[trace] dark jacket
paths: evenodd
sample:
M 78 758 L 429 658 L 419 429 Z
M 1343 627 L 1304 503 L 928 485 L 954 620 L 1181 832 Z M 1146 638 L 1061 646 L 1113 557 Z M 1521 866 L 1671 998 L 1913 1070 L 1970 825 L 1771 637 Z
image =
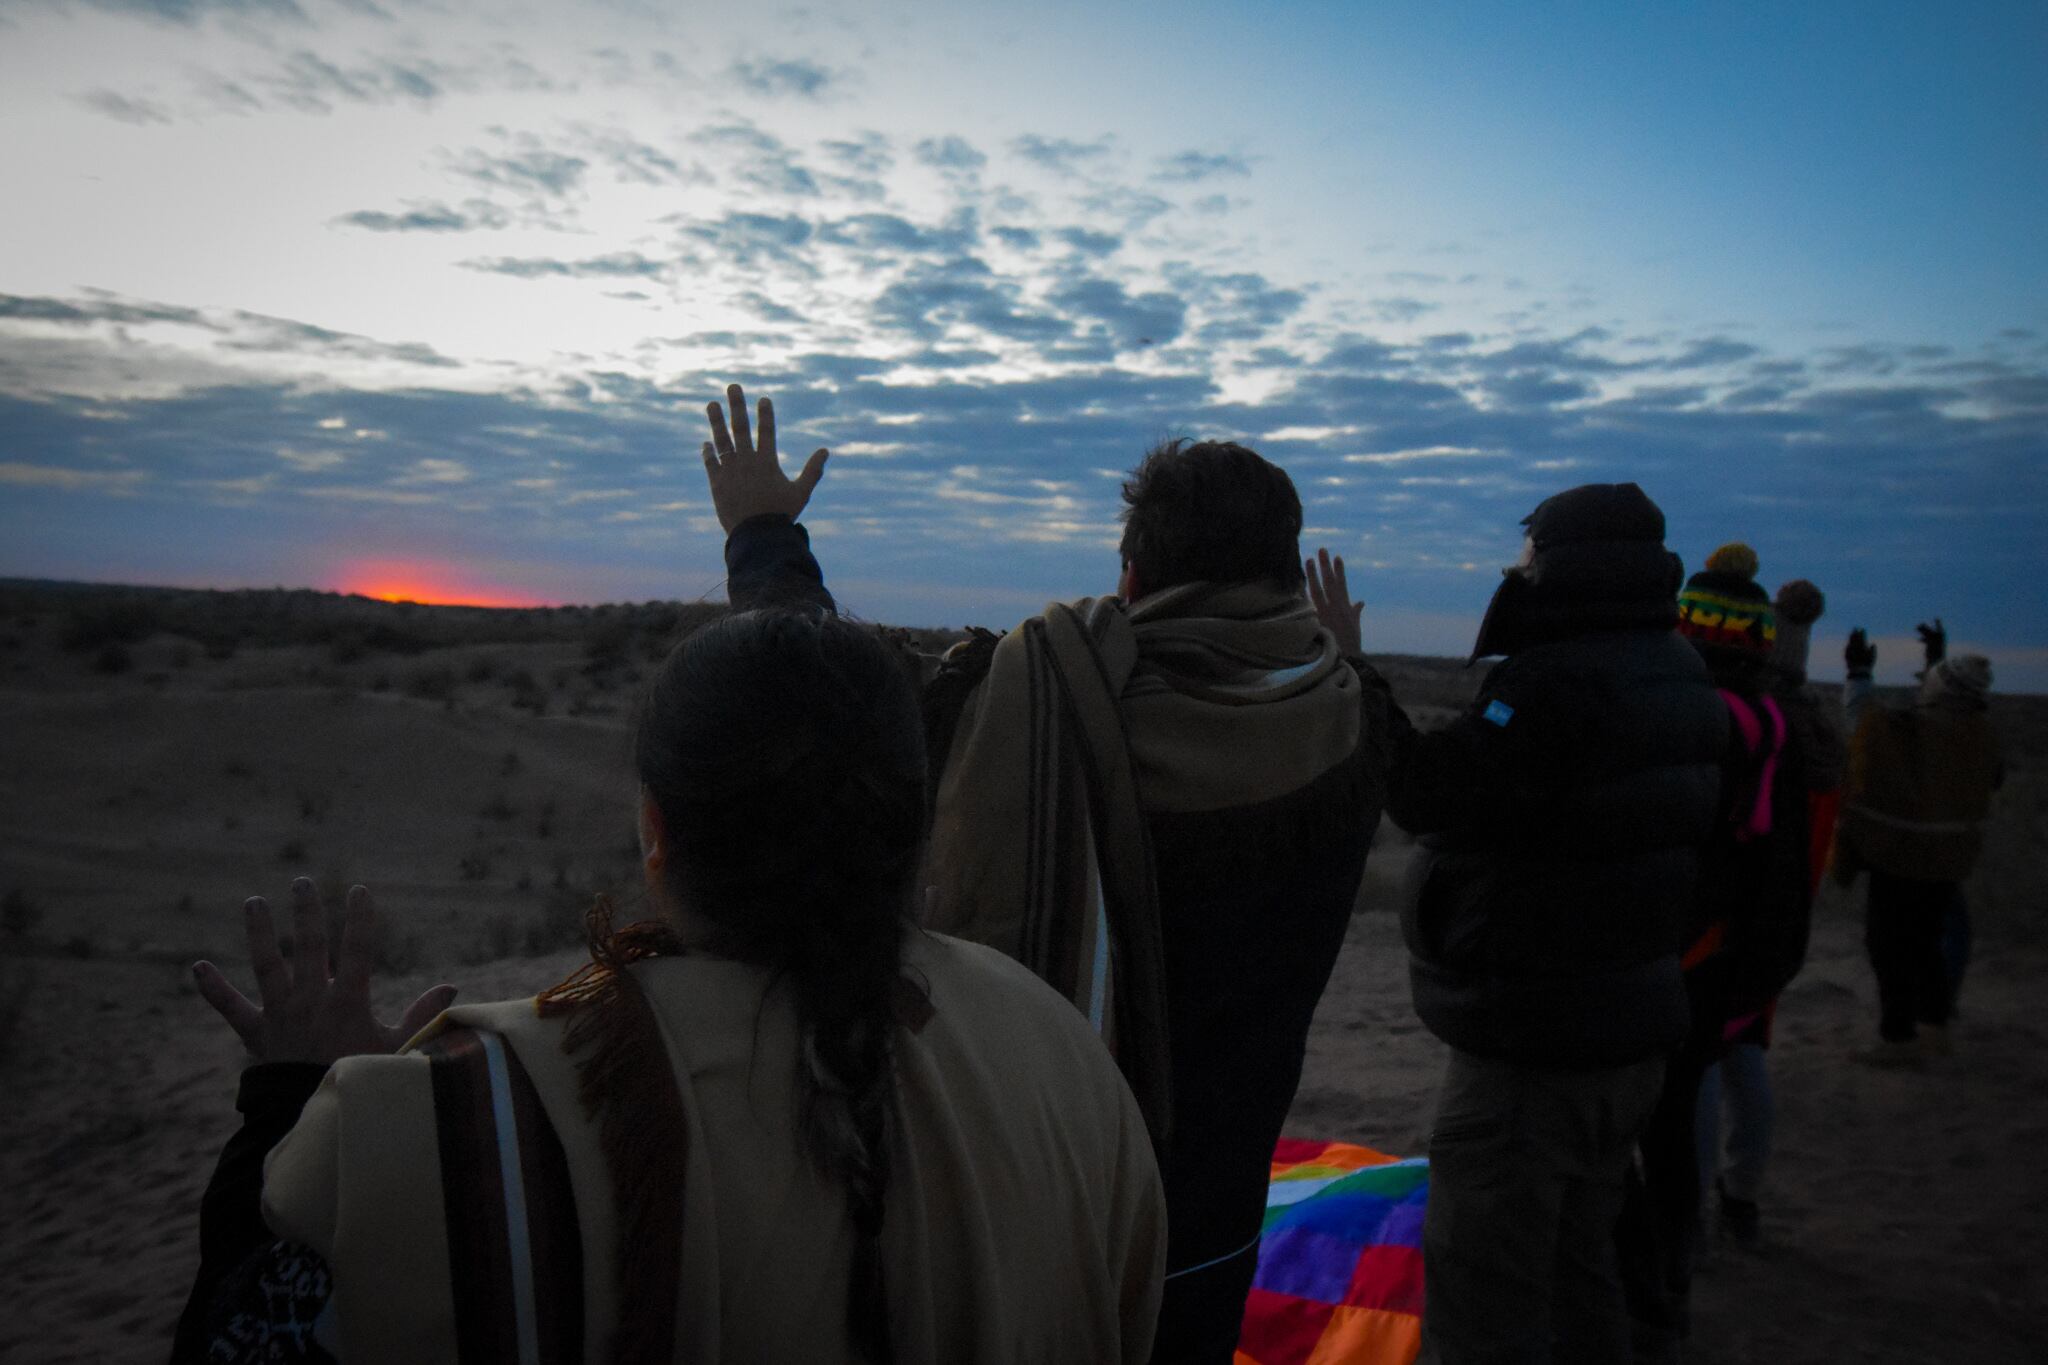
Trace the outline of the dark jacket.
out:
M 1728 718 L 1696 651 L 1667 627 L 1574 629 L 1559 616 L 1488 674 L 1473 705 L 1443 730 L 1415 736 L 1395 765 L 1387 811 L 1401 827 L 1426 838 L 1418 885 L 1405 914 L 1415 1009 L 1432 1032 L 1462 1052 L 1531 1065 L 1567 1068 L 1618 1066 L 1667 1052 L 1683 1042 L 1689 1015 L 1680 964 L 1681 937 L 1694 904 L 1699 848 L 1713 830 Z
M 245 1123 L 225 1144 L 200 1206 L 200 1267 L 174 1334 L 170 1365 L 258 1358 L 276 1362 L 331 1362 L 332 1357 L 305 1330 L 323 1308 L 331 1287 L 324 1261 L 305 1247 L 279 1241 L 264 1222 L 260 1205 L 265 1157 L 296 1124 L 302 1109 L 327 1073 L 325 1065 L 284 1062 L 252 1065 L 243 1071 L 236 1103 Z M 297 1273 L 279 1278 L 273 1269 L 289 1263 Z

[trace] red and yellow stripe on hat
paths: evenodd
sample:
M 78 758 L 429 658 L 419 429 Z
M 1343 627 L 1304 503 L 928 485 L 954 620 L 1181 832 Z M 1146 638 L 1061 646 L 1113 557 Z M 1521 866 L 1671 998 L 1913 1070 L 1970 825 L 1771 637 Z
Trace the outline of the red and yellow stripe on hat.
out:
M 1754 581 L 1759 565 L 1754 549 L 1738 542 L 1721 546 L 1709 556 L 1705 570 L 1689 579 L 1677 598 L 1679 632 L 1708 645 L 1768 654 L 1774 647 L 1777 634 L 1776 612 L 1769 598 Z

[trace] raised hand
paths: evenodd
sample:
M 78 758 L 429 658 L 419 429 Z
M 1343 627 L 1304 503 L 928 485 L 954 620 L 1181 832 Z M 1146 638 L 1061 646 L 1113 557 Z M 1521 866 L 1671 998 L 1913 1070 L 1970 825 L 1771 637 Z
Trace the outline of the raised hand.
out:
M 1937 617 L 1931 623 L 1921 622 L 1916 629 L 1923 646 L 1924 666 L 1930 669 L 1944 660 L 1946 652 L 1946 633 L 1942 620 Z
M 829 452 L 821 447 L 810 456 L 794 480 L 783 474 L 777 454 L 775 420 L 771 401 L 763 397 L 758 403 L 758 430 L 750 433 L 745 399 L 740 385 L 732 384 L 726 390 L 731 419 L 716 401 L 707 406 L 712 439 L 703 444 L 702 456 L 715 512 L 723 529 L 728 532 L 751 517 L 775 512 L 795 518 L 803 511 L 822 476 Z
M 244 902 L 245 924 L 262 1007 L 252 1004 L 211 961 L 195 962 L 193 970 L 200 994 L 233 1027 L 257 1062 L 310 1062 L 325 1065 L 347 1055 L 393 1052 L 449 1005 L 456 993 L 454 985 L 437 985 L 419 996 L 395 1025 L 379 1024 L 372 1011 L 368 991 L 374 956 L 376 917 L 369 891 L 359 884 L 348 891 L 342 937 L 334 969 L 330 975 L 325 913 L 319 894 L 308 879 L 293 881 L 294 939 L 291 963 L 280 954 L 268 903 L 260 895 Z
M 1870 643 L 1864 628 L 1858 627 L 1851 631 L 1843 654 L 1849 677 L 1868 677 L 1872 673 L 1877 657 L 1877 647 Z
M 1320 548 L 1315 558 L 1304 561 L 1308 595 L 1320 621 L 1335 637 L 1341 652 L 1351 655 L 1362 654 L 1362 603 L 1351 601 L 1344 563 L 1341 556 L 1333 557 L 1326 548 Z

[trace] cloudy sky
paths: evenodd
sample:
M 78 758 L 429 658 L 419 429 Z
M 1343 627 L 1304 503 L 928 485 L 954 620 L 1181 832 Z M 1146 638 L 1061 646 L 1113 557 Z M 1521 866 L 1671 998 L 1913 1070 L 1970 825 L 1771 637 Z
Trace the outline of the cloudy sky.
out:
M 1531 506 L 1561 486 L 1632 478 L 1661 502 L 1689 566 L 1727 538 L 1755 544 L 1768 585 L 1805 575 L 1830 594 L 1822 648 L 1858 623 L 1887 641 L 1885 672 L 1902 676 L 1913 622 L 1936 614 L 1998 661 L 2003 683 L 2048 688 L 2048 10 L 2039 4 L 1616 5 L 1256 3 L 593 4 L 412 0 L 0 0 L 0 575 L 225 586 L 291 584 L 479 601 L 592 601 L 718 594 L 721 544 L 700 483 L 701 405 L 733 379 L 776 399 L 787 446 L 836 452 L 809 523 L 843 601 L 875 620 L 996 623 L 1114 582 L 1118 477 L 1153 440 L 1179 434 L 1245 439 L 1294 474 L 1318 542 L 1359 565 L 1373 643 L 1389 649 L 1461 653 Z

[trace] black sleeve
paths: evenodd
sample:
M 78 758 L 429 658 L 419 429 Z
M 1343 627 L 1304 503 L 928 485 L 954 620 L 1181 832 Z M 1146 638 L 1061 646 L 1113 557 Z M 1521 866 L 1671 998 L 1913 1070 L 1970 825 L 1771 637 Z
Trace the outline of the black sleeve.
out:
M 1510 697 L 1519 696 L 1503 664 L 1490 674 L 1472 705 L 1443 728 L 1425 732 L 1406 727 L 1399 738 L 1389 778 L 1387 812 L 1399 827 L 1416 836 L 1492 826 L 1507 821 L 1516 789 L 1508 753 L 1516 706 Z M 1526 730 L 1530 722 L 1525 720 L 1517 731 Z
M 250 1258 L 276 1241 L 262 1218 L 260 1207 L 264 1161 L 270 1150 L 289 1132 L 328 1069 L 312 1063 L 269 1063 L 250 1066 L 242 1076 L 236 1105 L 244 1124 L 226 1143 L 202 1200 L 200 1214 L 200 1266 L 186 1306 L 179 1320 L 171 1358 L 174 1364 L 205 1359 L 205 1333 L 216 1290 Z
M 725 547 L 728 601 L 735 611 L 767 607 L 813 605 L 832 613 L 837 607 L 823 580 L 822 570 L 812 553 L 805 528 L 786 514 L 772 513 L 751 517 L 730 531 Z
M 1352 655 L 1344 659 L 1360 680 L 1362 692 L 1361 703 L 1364 747 L 1374 825 L 1385 808 L 1396 772 L 1416 737 L 1414 726 L 1394 696 L 1389 681 L 1363 657 Z

